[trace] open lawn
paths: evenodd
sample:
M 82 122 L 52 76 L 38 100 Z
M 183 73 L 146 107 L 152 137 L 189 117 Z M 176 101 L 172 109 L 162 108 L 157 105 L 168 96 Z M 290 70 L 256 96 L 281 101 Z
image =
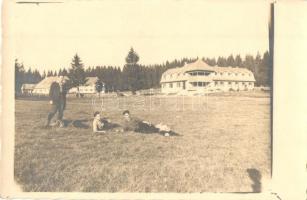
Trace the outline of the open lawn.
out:
M 67 106 L 64 116 L 67 127 L 61 128 L 43 129 L 49 106 L 47 101 L 16 100 L 15 167 L 15 179 L 24 191 L 56 192 L 70 192 L 74 191 L 93 192 L 240 192 L 249 192 L 256 191 L 255 186 L 260 188 L 261 180 L 270 178 L 271 167 L 270 104 L 269 93 L 259 92 L 237 92 L 211 95 L 206 97 L 196 97 L 155 96 L 107 97 L 93 100 L 89 98 L 77 99 L 68 99 Z M 163 122 L 168 125 L 181 136 L 175 137 L 165 137 L 156 134 L 145 135 L 132 132 L 124 133 L 118 133 L 111 129 L 104 134 L 92 134 L 91 122 L 93 111 L 103 109 L 103 117 L 109 118 L 113 123 L 119 123 L 123 109 L 129 109 L 132 115 L 142 119 L 156 123 Z

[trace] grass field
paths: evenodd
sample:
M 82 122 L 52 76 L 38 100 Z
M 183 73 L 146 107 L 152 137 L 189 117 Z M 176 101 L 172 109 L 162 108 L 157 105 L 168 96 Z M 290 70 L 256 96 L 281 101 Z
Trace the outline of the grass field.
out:
M 15 179 L 24 191 L 56 192 L 70 192 L 74 191 L 93 192 L 240 192 L 252 192 L 254 184 L 258 184 L 256 179 L 263 179 L 270 178 L 271 167 L 270 126 L 270 102 L 269 93 L 259 92 L 236 92 L 211 95 L 207 97 L 150 97 L 135 96 L 118 98 L 112 97 L 94 100 L 88 99 L 68 99 L 68 105 L 64 115 L 68 127 L 62 128 L 42 129 L 49 108 L 47 101 L 16 100 L 15 167 Z M 114 123 L 118 123 L 121 118 L 121 112 L 125 109 L 129 109 L 131 113 L 139 118 L 156 123 L 163 122 L 167 124 L 176 132 L 182 136 L 175 137 L 164 137 L 156 134 L 144 135 L 132 132 L 124 133 L 118 133 L 111 129 L 104 134 L 92 134 L 91 129 L 92 111 L 103 109 L 103 116 L 108 118 Z M 250 169 L 258 173 L 256 178 L 251 176 Z

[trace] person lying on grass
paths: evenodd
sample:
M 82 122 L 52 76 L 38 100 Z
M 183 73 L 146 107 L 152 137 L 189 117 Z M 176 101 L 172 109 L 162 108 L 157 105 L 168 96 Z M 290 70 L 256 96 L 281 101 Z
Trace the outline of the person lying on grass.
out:
M 122 132 L 127 131 L 133 131 L 139 133 L 145 134 L 149 134 L 156 133 L 165 136 L 174 136 L 178 135 L 178 134 L 170 130 L 170 129 L 168 126 L 161 123 L 155 125 L 149 122 L 141 120 L 134 118 L 132 118 L 129 111 L 127 110 L 125 110 L 122 114 L 124 118 L 123 126 L 121 130 Z
M 93 133 L 105 133 L 105 131 L 103 129 L 105 125 L 101 120 L 101 117 L 99 112 L 98 111 L 94 113 L 93 128 Z

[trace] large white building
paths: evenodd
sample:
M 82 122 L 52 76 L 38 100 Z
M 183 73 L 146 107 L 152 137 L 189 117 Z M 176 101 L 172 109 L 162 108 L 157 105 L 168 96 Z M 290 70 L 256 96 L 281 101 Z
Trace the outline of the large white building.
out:
M 245 68 L 233 67 L 226 67 L 210 66 L 201 59 L 189 64 L 186 64 L 182 67 L 173 68 L 168 70 L 163 73 L 160 81 L 161 85 L 161 89 L 162 93 L 169 94 L 179 94 L 196 93 L 200 93 L 220 91 L 228 91 L 232 90 L 236 91 L 241 90 L 252 90 L 254 87 L 255 79 L 253 73 L 249 70 Z

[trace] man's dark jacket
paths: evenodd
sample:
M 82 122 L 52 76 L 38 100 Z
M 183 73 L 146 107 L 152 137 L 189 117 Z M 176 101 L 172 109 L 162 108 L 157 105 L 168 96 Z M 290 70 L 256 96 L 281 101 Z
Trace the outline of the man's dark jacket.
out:
M 62 92 L 61 89 L 60 84 L 56 82 L 53 82 L 50 87 L 49 95 L 50 99 L 53 103 L 53 104 L 58 106 L 62 105 L 63 107 L 64 110 L 66 106 L 66 97 L 67 91 L 64 84 L 62 87 Z

